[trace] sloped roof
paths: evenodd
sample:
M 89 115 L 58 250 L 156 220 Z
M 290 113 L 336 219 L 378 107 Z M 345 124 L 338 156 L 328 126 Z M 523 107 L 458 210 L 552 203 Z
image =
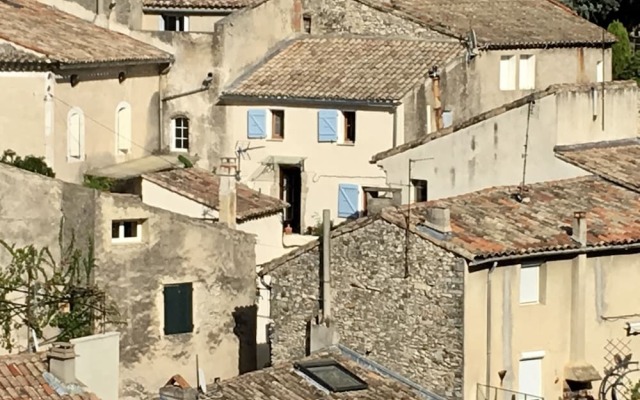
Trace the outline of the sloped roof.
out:
M 53 375 L 49 374 L 47 366 L 47 357 L 45 353 L 41 352 L 39 353 L 33 353 L 14 355 L 8 355 L 0 356 L 0 399 L 7 400 L 20 400 L 24 399 L 39 400 L 99 400 L 95 394 L 82 391 L 79 386 L 73 390 L 61 395 L 56 392 L 50 383 L 55 382 L 54 386 L 58 386 L 59 382 Z M 58 390 L 66 390 L 62 384 Z
M 520 189 L 515 186 L 496 187 L 454 197 L 414 204 L 410 206 L 411 216 L 410 231 L 473 262 L 480 262 L 492 258 L 518 258 L 550 251 L 581 250 L 581 246 L 570 237 L 574 212 L 585 211 L 588 232 L 586 248 L 592 250 L 609 248 L 613 246 L 640 243 L 640 194 L 594 176 L 577 178 L 527 185 L 529 202 L 520 202 L 515 198 Z M 407 211 L 406 207 L 385 209 L 380 215 L 362 218 L 345 224 L 332 232 L 332 237 L 344 235 L 380 218 L 402 228 L 406 227 Z M 436 207 L 450 209 L 451 235 L 446 238 L 431 234 L 423 226 L 428 210 Z M 266 275 L 284 263 L 314 248 L 320 242 L 314 241 L 262 266 L 261 275 Z
M 113 63 L 138 63 L 142 62 L 153 63 L 163 63 L 171 61 L 172 56 L 168 53 L 125 35 L 99 27 L 90 22 L 81 19 L 34 0 L 0 0 L 0 39 L 35 53 L 40 57 L 29 55 L 29 61 L 39 61 L 47 63 L 72 64 Z M 0 55 L 0 62 L 15 62 L 25 58 L 24 52 L 16 58 L 16 52 L 2 51 Z
M 146 8 L 151 8 L 164 9 L 168 8 L 177 9 L 191 9 L 214 10 L 230 10 L 243 8 L 256 1 L 254 0 L 144 0 L 142 5 Z
M 618 141 L 589 143 L 588 144 L 571 146 L 557 146 L 555 150 L 557 157 L 596 175 L 634 191 L 640 192 L 640 140 L 636 139 L 627 139 Z
M 267 58 L 233 83 L 223 92 L 223 97 L 235 96 L 275 99 L 342 100 L 388 103 L 400 100 L 413 87 L 424 80 L 434 65 L 442 66 L 457 55 L 463 55 L 464 47 L 457 41 L 434 41 L 400 38 L 353 36 L 338 35 L 303 38 L 286 43 L 283 48 Z
M 199 168 L 183 168 L 141 175 L 143 178 L 162 187 L 199 203 L 217 210 L 219 209 L 219 189 L 220 177 L 213 173 Z M 237 220 L 241 221 L 281 212 L 288 205 L 279 199 L 266 195 L 254 190 L 243 184 L 236 183 L 237 197 Z
M 567 6 L 556 0 L 461 0 L 457 1 L 443 0 L 358 0 L 364 3 L 373 3 L 386 8 L 391 11 L 399 11 L 408 15 L 434 30 L 461 38 L 466 37 L 471 28 L 475 31 L 480 44 L 492 48 L 566 46 L 585 46 L 601 45 L 603 40 L 609 44 L 615 42 L 615 37 L 596 25 L 580 17 Z

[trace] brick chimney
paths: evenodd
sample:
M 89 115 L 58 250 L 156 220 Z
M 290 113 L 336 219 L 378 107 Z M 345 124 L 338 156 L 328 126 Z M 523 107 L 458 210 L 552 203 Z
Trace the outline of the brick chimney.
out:
M 236 209 L 237 205 L 236 182 L 236 175 L 237 169 L 236 158 L 232 157 L 223 157 L 221 160 L 221 164 L 218 170 L 218 174 L 220 179 L 219 186 L 219 221 L 225 224 L 234 230 L 236 226 Z
M 49 372 L 65 384 L 69 384 L 76 383 L 76 379 L 75 360 L 76 356 L 73 344 L 66 342 L 57 342 L 52 345 L 47 355 L 49 366 Z
M 451 232 L 450 217 L 450 209 L 443 207 L 434 207 L 426 209 L 426 220 L 424 221 L 424 225 L 438 232 L 443 234 L 447 234 Z
M 587 229 L 586 212 L 582 211 L 575 211 L 574 214 L 572 226 L 572 239 L 584 247 L 587 243 Z

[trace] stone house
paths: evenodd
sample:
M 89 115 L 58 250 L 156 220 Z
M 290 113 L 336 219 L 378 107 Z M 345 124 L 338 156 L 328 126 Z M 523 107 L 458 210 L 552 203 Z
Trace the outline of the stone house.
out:
M 341 32 L 353 34 L 404 36 L 427 38 L 455 38 L 466 44 L 469 50 L 467 62 L 440 67 L 441 104 L 435 103 L 432 84 L 423 92 L 416 94 L 416 102 L 441 108 L 449 112 L 454 122 L 461 122 L 471 117 L 522 97 L 536 90 L 544 89 L 553 84 L 564 83 L 591 83 L 611 80 L 611 46 L 616 39 L 604 30 L 580 17 L 557 0 L 494 2 L 490 0 L 449 2 L 444 8 L 440 0 L 396 0 L 389 2 L 378 0 L 304 0 L 303 12 L 312 34 L 336 33 Z
M 263 266 L 262 273 L 272 276 L 273 362 L 304 356 L 310 349 L 315 319 L 324 314 L 323 304 L 331 304 L 330 321 L 343 344 L 429 388 L 441 396 L 488 399 L 525 393 L 534 398 L 556 398 L 574 391 L 591 388 L 591 381 L 601 380 L 604 369 L 613 366 L 613 347 L 628 346 L 635 355 L 640 349 L 629 337 L 637 306 L 634 294 L 638 272 L 639 194 L 598 177 L 582 177 L 528 185 L 524 191 L 520 186 L 504 186 L 409 206 L 386 208 L 380 213 L 343 224 L 330 233 L 330 299 L 323 296 L 327 288 L 318 281 L 322 270 L 320 241 L 311 243 Z
M 386 174 L 386 185 L 401 190 L 403 203 L 454 196 L 489 187 L 548 181 L 586 175 L 585 171 L 554 157 L 554 147 L 558 146 L 632 138 L 637 136 L 638 120 L 628 116 L 637 114 L 635 98 L 639 94 L 636 82 L 617 81 L 597 84 L 554 85 L 545 90 L 539 91 L 424 137 L 374 155 L 371 161 L 381 167 Z
M 384 183 L 384 173 L 367 161 L 377 151 L 404 143 L 407 134 L 415 132 L 404 124 L 415 113 L 425 114 L 426 110 L 417 108 L 413 102 L 414 93 L 423 89 L 430 69 L 435 65 L 445 65 L 464 56 L 464 48 L 456 41 L 411 39 L 339 35 L 335 36 L 311 36 L 282 43 L 279 49 L 262 60 L 224 90 L 220 101 L 227 106 L 227 128 L 236 143 L 241 163 L 240 174 L 242 180 L 252 187 L 288 202 L 290 206 L 285 212 L 285 222 L 295 233 L 302 233 L 318 224 L 318 213 L 328 207 L 339 220 L 357 215 L 364 208 L 364 194 L 360 186 L 376 186 Z
M 2 150 L 10 149 L 22 156 L 31 154 L 44 157 L 60 179 L 79 183 L 86 169 L 143 156 L 156 149 L 159 137 L 157 105 L 160 76 L 173 60 L 171 54 L 122 34 L 113 32 L 33 0 L 19 0 L 17 6 L 6 3 L 0 4 L 0 10 L 6 18 L 0 25 L 3 35 L 0 51 L 0 87 L 5 95 L 4 113 L 0 118 Z
M 92 245 L 97 268 L 93 271 L 95 282 L 104 288 L 117 305 L 123 323 L 113 327 L 120 333 L 120 399 L 141 399 L 153 394 L 164 383 L 160 377 L 176 372 L 195 381 L 196 355 L 206 376 L 226 378 L 255 368 L 255 240 L 253 236 L 224 226 L 200 221 L 146 205 L 137 196 L 102 192 L 48 178 L 11 167 L 0 165 L 0 211 L 0 219 L 5 225 L 1 239 L 19 246 L 32 244 L 50 249 L 55 260 L 61 258 L 60 233 L 64 244 L 73 238 L 79 249 Z

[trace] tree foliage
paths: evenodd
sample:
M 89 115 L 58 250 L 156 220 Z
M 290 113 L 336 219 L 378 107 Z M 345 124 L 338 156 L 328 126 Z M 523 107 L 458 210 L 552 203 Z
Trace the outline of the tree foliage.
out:
M 616 20 L 609 24 L 608 31 L 617 37 L 618 41 L 612 46 L 612 67 L 614 79 L 622 79 L 624 71 L 628 68 L 632 53 L 628 32 L 622 23 Z
M 620 0 L 561 0 L 583 17 L 597 23 L 601 23 L 605 21 L 607 17 L 614 12 L 618 11 L 621 5 Z
M 26 156 L 23 158 L 17 155 L 13 150 L 6 149 L 0 158 L 0 162 L 11 165 L 26 170 L 46 176 L 54 178 L 55 174 L 52 169 L 48 166 L 44 160 L 44 157 L 38 157 L 31 155 Z
M 9 264 L 0 269 L 0 345 L 10 351 L 15 345 L 15 331 L 24 327 L 34 331 L 41 344 L 67 340 L 92 334 L 95 327 L 109 323 L 118 323 L 118 310 L 114 302 L 109 299 L 104 291 L 93 282 L 93 272 L 95 268 L 95 260 L 93 254 L 93 244 L 89 241 L 87 249 L 84 253 L 75 247 L 75 241 L 72 237 L 69 246 L 63 247 L 61 238 L 61 260 L 57 264 L 48 248 L 39 248 L 33 245 L 19 247 L 0 240 L 0 248 L 6 251 L 10 258 Z M 48 327 L 57 328 L 58 333 L 48 338 L 44 338 L 44 330 Z
M 110 191 L 115 183 L 113 179 L 105 177 L 85 175 L 84 177 L 83 186 L 101 191 Z

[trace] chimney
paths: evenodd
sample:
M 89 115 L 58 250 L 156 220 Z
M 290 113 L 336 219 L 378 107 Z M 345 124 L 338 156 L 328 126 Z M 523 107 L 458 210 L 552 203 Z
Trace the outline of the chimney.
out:
M 435 112 L 436 120 L 436 130 L 443 129 L 444 125 L 443 116 L 443 110 L 441 102 L 440 78 L 440 74 L 437 66 L 433 66 L 429 72 L 429 76 L 432 80 L 432 90 L 434 99 L 434 103 L 433 108 Z
M 237 169 L 236 158 L 232 157 L 223 157 L 221 160 L 221 164 L 218 170 L 219 180 L 219 221 L 225 224 L 234 230 L 236 226 L 236 205 L 237 201 L 236 196 L 236 175 Z
M 174 375 L 159 391 L 160 400 L 196 400 L 198 394 L 197 390 L 191 387 L 182 376 L 178 375 Z
M 576 211 L 574 213 L 572 227 L 572 239 L 579 243 L 583 248 L 587 243 L 587 229 L 586 212 L 582 211 Z
M 49 366 L 49 372 L 65 384 L 71 384 L 76 382 L 75 360 L 76 356 L 73 344 L 66 342 L 55 342 L 51 347 L 47 355 Z
M 451 232 L 450 217 L 450 209 L 443 207 L 433 207 L 427 209 L 426 216 L 426 220 L 424 221 L 424 225 L 442 234 L 447 234 Z
M 401 205 L 401 188 L 376 187 L 362 187 L 365 194 L 366 215 L 378 215 L 384 208 Z

